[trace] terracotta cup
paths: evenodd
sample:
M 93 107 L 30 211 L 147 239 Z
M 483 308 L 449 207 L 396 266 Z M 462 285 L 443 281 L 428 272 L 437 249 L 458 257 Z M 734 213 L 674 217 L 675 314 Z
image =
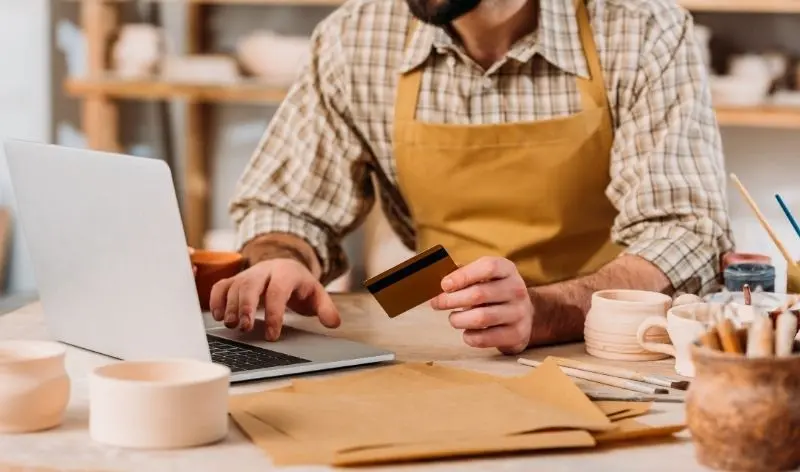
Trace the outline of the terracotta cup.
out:
M 0 341 L 0 433 L 25 433 L 53 428 L 61 424 L 70 398 L 70 380 L 66 372 L 64 363 L 66 350 L 64 346 L 52 341 Z
M 131 361 L 115 363 L 98 368 L 90 375 L 90 436 L 94 441 L 119 447 L 142 449 L 169 449 L 193 447 L 212 443 L 222 439 L 228 434 L 228 394 L 230 369 L 221 365 L 191 360 L 175 360 L 157 361 Z
M 196 250 L 190 257 L 193 265 L 197 267 L 197 272 L 195 275 L 195 281 L 201 309 L 208 310 L 211 291 L 214 284 L 221 280 L 232 277 L 239 273 L 244 268 L 244 260 L 240 253 L 232 252 L 221 252 L 201 250 Z
M 658 316 L 664 318 L 672 301 L 670 297 L 660 293 L 634 290 L 605 290 L 593 293 L 590 309 L 585 322 L 584 337 L 587 353 L 600 358 L 615 360 L 642 361 L 664 359 L 668 354 L 648 351 L 639 344 L 637 333 L 640 325 L 649 317 Z M 652 342 L 669 342 L 668 334 L 664 328 L 658 327 L 646 332 L 646 340 Z
M 800 399 L 800 355 L 783 358 L 750 358 L 709 349 L 694 342 L 690 347 L 696 374 L 687 394 L 686 405 L 687 423 L 692 435 L 698 461 L 707 467 L 719 470 L 762 471 L 792 470 L 800 466 Z

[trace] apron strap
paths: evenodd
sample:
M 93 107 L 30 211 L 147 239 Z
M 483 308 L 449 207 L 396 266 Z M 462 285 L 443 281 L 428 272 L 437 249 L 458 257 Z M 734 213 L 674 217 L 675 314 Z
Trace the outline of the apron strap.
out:
M 417 68 L 399 76 L 396 93 L 394 120 L 395 123 L 413 121 L 415 118 L 417 108 L 422 75 L 422 68 Z M 404 54 L 408 52 L 408 47 L 418 26 L 417 19 L 411 16 L 406 32 L 404 48 Z
M 608 99 L 604 82 L 602 68 L 587 8 L 584 0 L 575 0 L 579 32 L 584 55 L 589 69 L 589 79 L 578 77 L 577 83 L 582 99 L 582 104 L 584 109 L 600 107 L 607 107 Z

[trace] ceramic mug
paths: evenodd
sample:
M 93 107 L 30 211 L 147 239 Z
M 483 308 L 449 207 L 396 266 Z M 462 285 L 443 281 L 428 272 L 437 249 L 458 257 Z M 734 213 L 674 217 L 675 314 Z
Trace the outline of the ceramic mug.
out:
M 64 346 L 55 342 L 18 340 L 20 341 L 0 341 L 0 433 L 26 433 L 53 428 L 61 424 L 70 398 L 70 380 L 66 372 L 64 363 L 66 350 Z
M 587 353 L 595 357 L 612 360 L 643 361 L 664 359 L 668 355 L 653 352 L 643 349 L 637 339 L 637 330 L 644 320 L 652 316 L 664 317 L 673 300 L 663 293 L 634 290 L 613 289 L 595 292 L 592 296 L 591 307 L 586 318 L 584 330 L 585 345 Z M 665 330 L 654 330 L 646 335 L 647 341 L 665 341 L 669 338 Z
M 715 311 L 720 309 L 722 305 L 705 303 L 692 303 L 674 307 L 668 310 L 666 318 L 657 316 L 646 319 L 639 328 L 637 334 L 637 339 L 642 348 L 652 352 L 662 353 L 675 358 L 675 369 L 678 374 L 685 377 L 694 377 L 694 367 L 690 357 L 690 344 L 705 333 L 709 321 L 714 317 Z M 735 326 L 741 327 L 745 324 L 750 323 L 755 315 L 755 311 L 750 307 L 738 305 L 730 307 L 735 310 L 736 316 Z M 647 332 L 655 328 L 666 329 L 669 335 L 670 344 L 652 342 L 646 339 Z

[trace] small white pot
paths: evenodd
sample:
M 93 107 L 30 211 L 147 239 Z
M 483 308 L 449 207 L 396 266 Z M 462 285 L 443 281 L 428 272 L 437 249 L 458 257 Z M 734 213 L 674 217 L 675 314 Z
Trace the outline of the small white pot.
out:
M 230 371 L 226 366 L 191 360 L 121 362 L 97 368 L 90 376 L 90 434 L 92 439 L 100 443 L 121 447 L 141 449 L 171 449 L 198 446 L 219 441 L 228 435 L 228 394 Z

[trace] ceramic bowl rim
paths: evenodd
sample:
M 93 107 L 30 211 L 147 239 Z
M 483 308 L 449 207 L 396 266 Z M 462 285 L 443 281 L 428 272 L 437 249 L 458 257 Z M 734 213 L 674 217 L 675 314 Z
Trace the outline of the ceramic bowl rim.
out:
M 0 343 L 0 352 L 5 351 L 21 351 L 23 355 L 19 357 L 11 357 L 7 359 L 0 358 L 0 366 L 4 366 L 15 365 L 28 362 L 54 359 L 63 358 L 66 354 L 66 346 L 55 341 L 39 340 L 2 340 Z
M 600 300 L 630 305 L 653 304 L 668 303 L 672 303 L 672 298 L 668 295 L 659 292 L 631 289 L 606 289 L 604 290 L 600 290 L 593 293 L 592 297 Z M 609 298 L 605 296 L 609 293 L 619 293 L 632 294 L 630 293 L 646 294 L 652 296 L 654 300 L 650 301 L 625 300 Z M 655 300 L 656 298 L 660 298 L 662 300 Z
M 220 380 L 230 378 L 231 370 L 226 366 L 220 364 L 189 359 L 174 359 L 143 360 L 129 361 L 120 361 L 98 367 L 93 370 L 91 374 L 93 378 L 100 381 L 130 388 L 180 388 L 214 383 Z M 136 380 L 118 377 L 112 374 L 118 369 L 123 369 L 133 366 L 147 366 L 149 365 L 173 366 L 188 365 L 202 370 L 202 375 L 194 376 L 179 380 L 170 379 L 156 380 Z
M 241 253 L 233 251 L 222 251 L 200 250 L 195 250 L 195 252 L 189 256 L 193 264 L 198 266 L 213 268 L 237 264 L 241 263 L 244 258 Z M 203 261 L 195 261 L 194 258 L 200 254 L 220 256 L 221 260 Z

